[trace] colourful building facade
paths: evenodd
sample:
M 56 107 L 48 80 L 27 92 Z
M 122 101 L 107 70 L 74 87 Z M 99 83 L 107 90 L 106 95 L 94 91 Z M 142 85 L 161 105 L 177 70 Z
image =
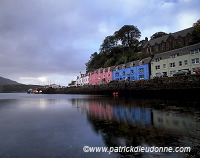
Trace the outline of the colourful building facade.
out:
M 108 83 L 112 80 L 112 68 L 110 67 L 106 68 L 100 68 L 92 72 L 90 72 L 89 79 L 89 84 L 92 85 L 96 85 Z
M 123 64 L 115 67 L 112 74 L 113 78 L 113 80 L 120 81 L 126 80 L 131 81 L 142 80 L 146 79 L 150 79 L 150 65 L 151 57 L 140 60 L 131 62 L 130 62 L 126 64 Z

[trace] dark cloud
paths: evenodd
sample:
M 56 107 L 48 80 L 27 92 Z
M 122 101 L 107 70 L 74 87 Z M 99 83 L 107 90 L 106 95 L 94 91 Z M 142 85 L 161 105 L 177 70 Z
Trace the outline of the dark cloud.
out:
M 94 52 L 99 50 L 99 46 L 105 37 L 112 34 L 124 25 L 129 24 L 137 26 L 142 33 L 142 38 L 149 36 L 158 31 L 174 32 L 190 26 L 200 18 L 200 12 L 198 6 L 200 6 L 199 0 L 143 0 L 94 0 L 72 0 L 74 1 L 66 0 L 14 0 L 16 1 L 0 0 L 0 76 L 7 77 L 24 83 L 33 82 L 32 78 L 38 78 L 42 77 L 51 78 L 55 81 L 66 84 L 81 71 L 85 72 L 85 64 L 89 59 L 90 55 Z

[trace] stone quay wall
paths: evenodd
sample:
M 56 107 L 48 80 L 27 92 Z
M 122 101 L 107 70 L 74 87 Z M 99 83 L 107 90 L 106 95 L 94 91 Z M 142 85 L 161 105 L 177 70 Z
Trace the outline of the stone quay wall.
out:
M 146 80 L 132 81 L 115 82 L 106 84 L 96 85 L 90 85 L 79 87 L 69 87 L 62 89 L 55 89 L 53 93 L 74 94 L 102 94 L 111 95 L 115 92 L 118 92 L 120 96 L 121 95 L 160 95 L 161 93 L 165 95 L 168 94 L 172 95 L 173 94 L 177 95 L 178 93 L 181 97 L 182 94 L 191 96 L 192 95 L 200 95 L 200 74 L 194 74 L 185 76 L 170 77 L 158 78 Z M 48 93 L 48 91 L 45 92 Z

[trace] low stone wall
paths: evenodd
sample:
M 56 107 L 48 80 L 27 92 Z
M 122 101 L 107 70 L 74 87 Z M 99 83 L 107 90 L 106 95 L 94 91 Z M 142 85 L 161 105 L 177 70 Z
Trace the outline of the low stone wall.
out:
M 119 94 L 127 95 L 131 94 L 148 94 L 148 95 L 152 93 L 157 94 L 155 93 L 165 92 L 170 93 L 179 91 L 179 93 L 181 92 L 186 93 L 195 92 L 195 93 L 199 92 L 200 88 L 200 74 L 192 74 L 194 75 L 182 76 L 172 77 L 158 78 L 146 80 L 134 81 L 118 82 L 99 85 L 91 85 L 79 87 L 69 87 L 67 88 L 54 90 L 54 93 L 75 94 L 113 94 L 113 92 L 119 92 Z

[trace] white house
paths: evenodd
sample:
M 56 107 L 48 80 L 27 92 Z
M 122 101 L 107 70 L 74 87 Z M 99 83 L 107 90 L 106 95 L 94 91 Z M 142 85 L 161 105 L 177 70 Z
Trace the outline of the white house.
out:
M 76 82 L 76 86 L 81 86 L 90 84 L 89 83 L 89 75 L 87 74 L 81 74 L 81 73 L 80 71 L 79 76 L 77 76 Z

